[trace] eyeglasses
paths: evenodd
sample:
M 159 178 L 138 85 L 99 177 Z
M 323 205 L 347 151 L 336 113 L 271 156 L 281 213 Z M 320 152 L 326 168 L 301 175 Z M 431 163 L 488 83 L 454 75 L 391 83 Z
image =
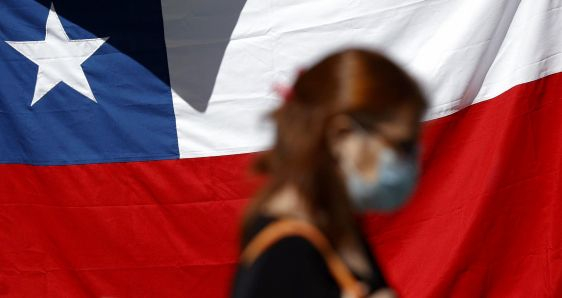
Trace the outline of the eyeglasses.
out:
M 398 140 L 389 136 L 389 135 L 384 133 L 381 129 L 376 126 L 377 121 L 364 121 L 360 118 L 356 116 L 350 115 L 350 117 L 355 127 L 364 132 L 370 134 L 375 133 L 384 139 L 386 143 L 392 147 L 400 154 L 407 156 L 412 156 L 416 154 L 418 150 L 417 140 L 415 139 Z

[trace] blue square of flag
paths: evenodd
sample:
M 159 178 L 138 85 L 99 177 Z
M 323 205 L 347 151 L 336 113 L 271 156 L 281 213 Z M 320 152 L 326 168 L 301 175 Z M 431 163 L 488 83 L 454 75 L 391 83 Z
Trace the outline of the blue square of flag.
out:
M 160 1 L 140 0 L 45 1 L 23 0 L 2 0 L 0 4 L 0 116 L 0 163 L 17 163 L 47 165 L 171 159 L 179 157 L 174 113 L 169 78 Z

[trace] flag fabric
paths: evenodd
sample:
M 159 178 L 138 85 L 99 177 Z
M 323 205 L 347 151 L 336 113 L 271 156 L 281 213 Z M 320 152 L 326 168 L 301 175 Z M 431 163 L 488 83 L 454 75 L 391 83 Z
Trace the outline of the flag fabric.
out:
M 293 81 L 298 70 L 339 49 L 355 46 L 382 51 L 415 76 L 431 101 L 424 121 L 422 165 L 424 174 L 410 204 L 394 215 L 369 214 L 365 228 L 390 284 L 404 297 L 562 297 L 562 2 L 557 0 L 476 0 L 426 1 L 293 0 L 273 1 L 251 0 L 123 0 L 119 1 L 1 0 L 0 9 L 0 297 L 226 297 L 238 255 L 238 226 L 242 209 L 263 180 L 248 174 L 247 167 L 258 153 L 269 148 L 275 130 L 265 115 L 281 103 L 271 86 Z

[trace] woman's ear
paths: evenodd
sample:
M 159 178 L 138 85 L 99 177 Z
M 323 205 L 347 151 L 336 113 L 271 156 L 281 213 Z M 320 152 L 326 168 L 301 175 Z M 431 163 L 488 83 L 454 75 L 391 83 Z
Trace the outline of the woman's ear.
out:
M 326 136 L 327 142 L 333 156 L 338 160 L 341 156 L 343 150 L 342 145 L 343 141 L 349 136 L 352 131 L 352 124 L 351 120 L 348 116 L 342 115 L 336 115 L 328 120 L 326 127 Z

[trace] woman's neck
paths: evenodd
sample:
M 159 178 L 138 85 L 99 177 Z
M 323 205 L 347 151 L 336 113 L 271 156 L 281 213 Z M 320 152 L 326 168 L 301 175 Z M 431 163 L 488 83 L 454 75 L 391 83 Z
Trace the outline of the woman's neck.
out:
M 262 212 L 267 215 L 275 217 L 288 217 L 301 219 L 313 223 L 312 216 L 311 216 L 301 198 L 297 188 L 292 185 L 288 185 L 281 188 L 279 191 L 275 192 L 267 203 L 263 208 Z M 372 272 L 368 264 L 365 253 L 357 239 L 351 235 L 347 235 L 348 237 L 344 243 L 335 249 L 347 265 L 355 272 L 363 276 L 368 277 L 372 274 Z
M 279 191 L 275 192 L 263 208 L 263 212 L 268 215 L 279 217 L 291 217 L 303 219 L 311 222 L 312 218 L 301 198 L 297 189 L 294 185 L 288 184 L 280 189 Z

